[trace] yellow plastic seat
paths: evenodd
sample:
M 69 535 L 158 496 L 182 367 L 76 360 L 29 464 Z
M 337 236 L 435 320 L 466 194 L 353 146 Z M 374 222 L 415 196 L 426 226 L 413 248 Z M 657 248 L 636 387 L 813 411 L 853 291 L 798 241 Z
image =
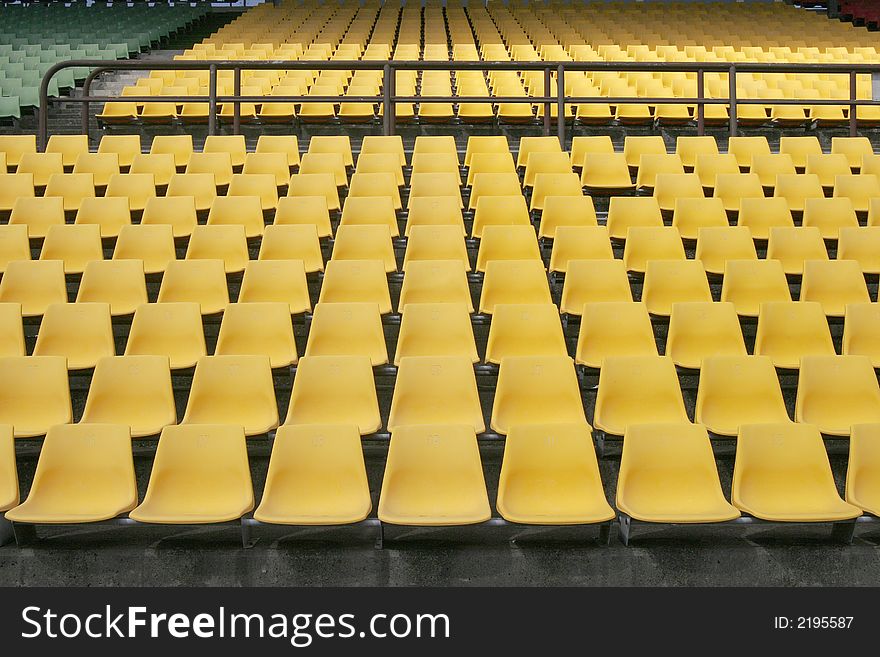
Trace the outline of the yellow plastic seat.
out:
M 113 176 L 120 174 L 120 170 L 118 158 L 115 153 L 83 153 L 78 156 L 75 164 L 73 168 L 73 173 L 90 173 L 94 176 L 93 180 L 96 187 L 101 188 L 107 187 Z
M 123 225 L 117 239 L 113 254 L 113 259 L 118 260 L 135 259 L 143 261 L 145 274 L 155 274 L 164 272 L 169 262 L 176 258 L 172 227 L 168 225 L 142 225 Z
M 576 136 L 572 138 L 571 147 L 571 164 L 574 169 L 579 169 L 583 167 L 585 158 L 591 155 L 604 153 L 605 154 L 614 153 L 614 145 L 609 135 L 599 135 L 597 136 Z
M 188 160 L 185 171 L 186 174 L 212 174 L 214 177 L 214 182 L 217 187 L 226 187 L 232 182 L 233 170 L 232 159 L 230 153 L 226 152 L 206 152 L 204 153 L 193 153 Z
M 27 174 L 32 175 L 32 188 L 45 188 L 52 175 L 65 173 L 61 153 L 23 153 L 14 173 L 20 176 Z M 25 179 L 6 179 L 18 182 Z M 7 173 L 4 168 L 1 173 Z
M 80 424 L 118 424 L 127 426 L 132 437 L 156 436 L 166 426 L 176 424 L 177 418 L 168 357 L 163 355 L 127 355 L 120 357 L 102 357 L 97 362 Z
M 711 355 L 703 358 L 695 411 L 695 422 L 704 425 L 712 433 L 725 436 L 736 436 L 742 424 L 784 423 L 790 420 L 775 369 L 770 358 L 765 356 L 747 356 L 743 353 L 739 355 Z
M 722 302 L 728 301 L 733 303 L 739 316 L 757 317 L 762 303 L 769 302 L 791 302 L 791 295 L 782 265 L 778 260 L 729 260 L 725 265 L 721 297 Z
M 701 262 L 707 273 L 719 275 L 723 275 L 728 261 L 733 260 L 757 260 L 757 254 L 750 230 L 743 226 L 726 226 L 722 227 L 702 227 L 698 229 L 695 259 Z
M 245 229 L 242 225 L 200 225 L 193 228 L 193 233 L 189 241 L 186 253 L 186 260 L 222 260 L 226 273 L 242 272 L 248 262 L 249 255 Z
M 786 423 L 782 424 L 749 424 L 741 426 L 737 440 L 737 448 L 732 487 L 732 503 L 739 509 L 761 519 L 780 522 L 831 522 L 852 519 L 862 514 L 860 509 L 843 501 L 838 494 L 825 447 L 821 436 L 815 427 Z
M 694 169 L 700 156 L 711 155 L 718 155 L 719 151 L 714 137 L 710 136 L 679 136 L 676 140 L 676 153 L 685 167 L 689 169 Z
M 189 197 L 193 199 L 196 211 L 201 212 L 209 211 L 217 195 L 213 173 L 204 173 L 202 174 L 176 174 L 171 178 L 166 191 L 166 197 Z
M 106 190 L 105 196 L 110 198 L 117 197 L 128 199 L 129 209 L 132 211 L 141 212 L 145 209 L 147 201 L 156 196 L 155 179 L 152 173 L 129 173 L 112 175 Z
M 291 176 L 287 193 L 288 197 L 304 197 L 321 196 L 325 198 L 328 211 L 337 211 L 341 208 L 338 193 L 333 176 L 329 174 L 302 174 L 298 173 Z
M 870 140 L 866 137 L 832 137 L 831 142 L 831 154 L 843 154 L 847 159 L 849 165 L 852 169 L 857 171 L 861 168 L 863 155 L 873 155 L 873 148 Z
M 493 314 L 496 304 L 517 303 L 552 303 L 545 270 L 541 260 L 492 260 L 487 262 L 479 306 L 482 313 Z
M 574 173 L 540 173 L 536 176 L 530 203 L 530 210 L 544 210 L 544 202 L 547 197 L 570 196 L 583 196 L 583 191 L 579 176 Z
M 626 157 L 623 153 L 612 153 L 589 153 L 584 159 L 581 172 L 581 183 L 590 193 L 596 195 L 620 192 L 634 189 L 635 185 L 632 181 Z
M 739 174 L 740 170 L 736 158 L 733 154 L 728 153 L 724 154 L 698 154 L 693 165 L 693 171 L 699 178 L 704 189 L 713 190 L 716 185 L 717 177 L 721 175 Z
M 405 272 L 410 262 L 417 260 L 460 260 L 465 271 L 471 271 L 467 249 L 460 227 L 455 225 L 424 225 L 422 226 L 413 226 L 409 235 L 402 268 Z
M 21 305 L 17 303 L 0 303 L 0 357 L 15 356 L 26 356 L 25 342 L 22 321 Z
M 206 348 L 201 316 L 198 303 L 171 303 L 145 304 L 138 307 L 134 314 L 124 356 L 163 356 L 168 359 L 172 370 L 194 367 L 198 359 L 206 355 Z
M 471 426 L 475 432 L 481 433 L 485 430 L 471 359 L 460 356 L 405 356 L 400 361 L 388 423 L 388 430 L 394 432 L 397 428 L 408 425 L 429 425 L 443 419 L 456 423 Z
M 130 200 L 126 197 L 118 197 L 104 196 L 106 197 L 87 198 L 83 200 L 76 214 L 75 224 L 79 226 L 96 226 L 99 230 L 99 239 L 110 239 L 117 238 L 124 227 L 131 227 Z
M 697 239 L 699 229 L 706 227 L 725 227 L 729 226 L 723 202 L 720 198 L 683 198 L 676 200 L 673 213 L 672 226 L 678 229 L 682 239 L 693 240 Z
M 222 260 L 214 260 L 177 260 L 169 262 L 158 293 L 158 303 L 186 302 L 199 303 L 202 316 L 222 312 L 229 303 L 229 299 L 224 264 Z
M 552 525 L 590 524 L 611 521 L 616 515 L 607 502 L 588 425 L 581 423 L 561 424 L 518 425 L 512 428 L 506 439 L 498 490 L 497 507 L 499 512 L 507 521 L 525 524 Z
M 684 260 L 686 256 L 680 235 L 677 228 L 661 226 L 657 227 L 639 226 L 629 228 L 626 235 L 626 242 L 623 257 L 623 261 L 628 271 L 633 272 L 645 272 L 648 263 L 654 260 Z
M 77 159 L 81 154 L 89 152 L 88 136 L 84 135 L 54 135 L 50 136 L 45 149 L 47 153 L 61 153 L 64 167 L 70 169 L 76 164 Z
M 34 175 L 29 173 L 13 174 L 8 174 L 0 173 L 0 211 L 7 212 L 11 211 L 19 200 L 25 198 L 31 198 L 35 196 L 34 187 Z
M 556 229 L 554 242 L 551 252 L 549 268 L 550 272 L 566 272 L 568 268 L 568 263 L 573 260 L 610 259 L 614 257 L 607 228 L 603 226 L 561 226 Z
M 388 196 L 361 196 L 347 199 L 344 206 L 339 226 L 387 225 L 392 237 L 398 237 L 399 231 L 393 198 Z
M 397 272 L 397 266 L 389 229 L 386 225 L 377 224 L 373 225 L 340 225 L 337 230 L 332 253 L 331 260 L 378 260 L 382 262 L 386 272 Z
M 97 152 L 100 154 L 107 153 L 113 153 L 117 155 L 119 167 L 123 170 L 128 169 L 132 164 L 135 158 L 142 153 L 141 144 L 141 139 L 139 135 L 103 135 L 99 144 Z
M 491 515 L 476 437 L 472 428 L 466 425 L 441 424 L 435 425 L 399 427 L 392 435 L 378 506 L 378 516 L 381 522 L 398 525 L 435 526 L 475 524 L 487 521 Z
M 0 302 L 9 302 L 21 304 L 22 317 L 36 317 L 44 314 L 49 305 L 57 303 L 67 303 L 68 297 L 62 262 L 58 260 L 50 261 L 40 261 L 18 260 L 8 264 L 0 282 Z
M 76 212 L 84 199 L 95 197 L 93 174 L 52 174 L 46 187 L 45 197 L 62 197 L 64 212 Z
M 619 511 L 638 521 L 675 524 L 724 522 L 736 519 L 741 514 L 724 498 L 710 440 L 704 427 L 683 422 L 675 423 L 648 423 L 628 426 L 624 437 L 615 503 Z
M 662 136 L 635 136 L 627 135 L 624 142 L 623 154 L 625 155 L 627 163 L 631 168 L 638 168 L 641 156 L 645 154 L 667 154 L 666 147 L 664 142 Z
M 232 161 L 232 166 L 237 168 L 243 166 L 245 162 L 246 150 L 245 137 L 242 135 L 230 135 L 214 136 L 209 135 L 205 141 L 203 151 L 205 153 L 218 153 L 222 152 L 229 153 Z
M 414 152 L 412 159 L 412 175 L 417 176 L 433 173 L 450 174 L 454 175 L 459 182 L 461 182 L 460 171 L 460 164 L 457 153 L 453 152 L 433 153 L 418 153 Z M 400 183 L 400 177 L 397 182 Z
M 318 425 L 342 422 L 357 426 L 361 435 L 372 434 L 381 427 L 381 421 L 370 359 L 365 356 L 303 356 L 299 361 L 294 378 L 289 408 L 284 425 Z
M 309 333 L 305 356 L 339 355 L 350 356 L 368 356 L 373 366 L 384 364 L 388 362 L 385 338 L 378 306 L 373 303 L 318 303 L 315 308 Z
M 255 151 L 257 153 L 282 153 L 286 155 L 289 168 L 299 166 L 300 160 L 298 141 L 296 135 L 259 135 Z
M 468 175 L 466 181 L 467 186 L 472 186 L 476 175 L 480 173 L 516 173 L 516 167 L 512 156 L 506 149 L 499 152 L 478 152 L 472 154 L 468 167 Z
M 828 324 L 820 302 L 767 302 L 760 304 L 754 354 L 769 356 L 777 368 L 799 369 L 802 357 L 814 355 L 834 355 L 835 352 Z
M 414 199 L 420 197 L 447 196 L 458 198 L 460 208 L 464 207 L 460 194 L 460 181 L 458 173 L 447 173 L 413 173 L 410 182 L 410 194 L 408 204 Z M 369 174 L 373 175 L 389 175 L 387 174 Z
M 218 523 L 236 520 L 253 509 L 254 499 L 244 431 L 241 426 L 218 424 L 203 424 L 190 426 L 171 426 L 164 429 L 159 441 L 147 491 L 142 503 L 130 513 L 130 517 L 138 522 L 161 524 L 195 524 Z
M 656 198 L 650 197 L 612 197 L 609 204 L 608 217 L 606 223 L 611 239 L 626 240 L 628 229 L 636 227 L 663 227 L 663 220 L 660 207 Z
M 481 136 L 470 135 L 468 139 L 464 161 L 464 165 L 469 168 L 472 164 L 472 159 L 476 153 L 510 153 L 507 137 L 503 135 Z
M 529 226 L 487 226 L 483 228 L 476 266 L 477 271 L 485 271 L 488 263 L 494 260 L 536 260 L 541 261 L 540 251 L 533 227 Z
M 28 226 L 17 224 L 0 226 L 0 275 L 4 272 L 9 263 L 18 260 L 30 260 L 31 252 L 28 236 Z
M 572 359 L 565 355 L 507 356 L 502 360 L 492 412 L 491 428 L 501 434 L 508 434 L 512 427 L 532 424 L 559 423 L 587 423 L 582 403 L 579 384 Z
M 214 198 L 207 220 L 208 226 L 218 226 L 239 225 L 244 227 L 246 238 L 250 239 L 263 235 L 264 229 L 263 213 L 259 196 L 227 196 Z
M 766 137 L 762 136 L 744 137 L 738 136 L 729 138 L 728 147 L 728 152 L 734 154 L 741 169 L 745 170 L 750 167 L 754 156 L 759 155 L 770 155 L 771 153 Z
M 635 303 L 631 301 L 603 301 L 586 303 L 583 307 L 575 358 L 577 364 L 596 369 L 601 368 L 604 358 L 611 356 L 627 356 L 658 355 L 650 318 L 644 303 Z
M 527 169 L 530 155 L 533 153 L 558 153 L 562 152 L 559 140 L 555 137 L 550 137 L 546 136 L 540 137 L 535 137 L 528 136 L 520 138 L 517 159 L 517 167 Z
M 567 356 L 567 350 L 557 307 L 552 304 L 498 304 L 495 309 L 489 333 L 485 362 L 499 364 L 506 358 L 514 356 Z
M 472 228 L 471 236 L 479 239 L 482 238 L 484 228 L 491 226 L 531 226 L 529 211 L 523 196 L 518 193 L 511 195 L 483 195 L 476 203 Z
M 704 198 L 703 188 L 696 174 L 670 174 L 660 173 L 656 179 L 653 194 L 663 212 L 671 213 L 674 209 L 677 200 L 683 198 Z
M 360 154 L 381 153 L 396 153 L 399 157 L 401 166 L 406 166 L 407 162 L 405 156 L 402 139 L 399 135 L 391 136 L 383 136 L 369 135 L 363 138 Z M 314 139 L 313 137 L 310 143 L 310 150 Z M 347 166 L 352 166 L 347 161 Z
M 514 171 L 505 173 L 479 173 L 475 174 L 472 185 L 468 208 L 476 211 L 480 198 L 488 196 L 518 196 L 522 193 L 518 176 Z
M 418 356 L 465 357 L 474 363 L 478 362 L 478 356 L 467 306 L 462 303 L 409 303 L 402 317 L 400 332 L 394 359 L 394 364 L 399 366 L 402 358 Z
M 685 423 L 689 421 L 686 412 L 673 361 L 669 356 L 610 356 L 605 358 L 601 368 L 594 417 L 594 427 L 611 435 L 624 435 L 628 428 L 634 425 L 660 423 Z
M 828 254 L 819 227 L 770 227 L 767 254 L 767 259 L 774 259 L 780 261 L 786 274 L 795 275 L 803 275 L 804 263 L 809 260 L 828 260 Z
M 197 217 L 195 201 L 192 196 L 179 196 L 177 197 L 156 197 L 148 200 L 141 219 L 141 225 L 167 225 L 171 227 L 173 238 L 189 237 L 197 223 Z
M 171 153 L 160 153 L 156 154 L 140 154 L 135 156 L 127 173 L 136 174 L 152 174 L 154 178 L 154 182 L 157 188 L 166 188 L 175 174 L 177 170 L 174 157 Z
M 0 428 L 0 513 L 19 505 L 20 501 L 19 484 L 16 462 L 13 431 L 11 426 L 5 425 Z
M 244 426 L 246 436 L 264 434 L 278 426 L 278 409 L 274 391 L 269 357 L 262 355 L 217 355 L 200 358 L 197 363 L 183 424 L 209 424 L 218 423 Z
M 398 186 L 403 186 L 405 182 L 402 168 L 399 157 L 396 153 L 362 153 L 358 158 L 357 167 L 354 173 L 389 173 L 393 175 Z
M 858 175 L 840 175 L 835 178 L 833 196 L 837 198 L 849 198 L 856 212 L 862 215 L 868 213 L 872 199 L 880 198 L 880 177 L 873 174 L 860 174 Z
M 788 137 L 784 136 L 780 138 L 779 151 L 782 154 L 787 154 L 791 156 L 796 168 L 803 170 L 807 165 L 807 160 L 810 155 L 822 155 L 822 149 L 818 139 L 816 136 L 801 137 Z
M 308 153 L 337 153 L 341 155 L 345 166 L 350 168 L 354 165 L 349 135 L 322 136 L 313 136 L 309 142 Z M 369 140 L 367 147 L 367 152 L 374 152 L 373 150 L 377 145 L 373 140 Z M 400 151 L 402 155 L 402 144 Z M 404 165 L 405 161 L 400 163 Z
M 632 293 L 625 266 L 621 260 L 607 259 L 609 260 L 569 260 L 568 267 L 562 292 L 560 312 L 580 316 L 586 303 L 615 301 L 632 302 Z
M 865 280 L 858 262 L 854 260 L 817 260 L 804 262 L 804 273 L 800 290 L 800 301 L 818 301 L 828 317 L 843 317 L 848 304 L 857 303 L 868 303 L 870 299 Z
M 785 198 L 743 198 L 741 202 L 740 210 L 737 219 L 737 225 L 749 228 L 754 239 L 765 241 L 769 239 L 770 231 L 774 227 L 793 228 L 794 224 L 791 211 Z
M 105 303 L 84 303 L 70 304 L 49 304 L 42 320 L 33 353 L 36 356 L 61 356 L 66 358 L 68 370 L 78 370 L 94 368 L 100 358 L 116 355 L 109 305 Z
M 150 150 L 150 154 L 170 154 L 174 156 L 175 165 L 179 170 L 186 166 L 193 152 L 193 146 L 192 135 L 188 134 L 181 135 L 158 135 L 153 138 Z
M 806 355 L 802 358 L 795 410 L 795 422 L 813 424 L 825 435 L 848 436 L 853 425 L 880 422 L 880 387 L 869 357 L 856 355 L 837 356 L 832 353 L 825 355 Z
M 228 190 L 227 195 L 231 197 L 242 196 L 257 196 L 260 200 L 262 209 L 266 211 L 275 210 L 278 204 L 278 194 L 274 176 L 270 174 L 233 174 Z
M 279 199 L 278 207 L 275 214 L 274 225 L 305 224 L 311 224 L 315 226 L 319 237 L 332 237 L 332 230 L 326 196 L 287 196 Z
M 880 424 L 861 424 L 853 426 L 849 444 L 849 457 L 848 461 L 845 498 L 847 502 L 875 516 L 880 515 L 880 500 L 878 488 L 878 452 Z
M 387 173 L 356 173 L 352 176 L 349 191 L 349 199 L 360 197 L 388 197 L 392 199 L 394 210 L 398 210 L 402 208 L 399 191 L 393 174 Z
M 700 261 L 683 260 L 649 260 L 646 267 L 642 295 L 642 300 L 646 305 L 650 314 L 660 316 L 670 316 L 674 304 L 685 302 L 712 302 L 712 297 L 705 271 Z
M 782 175 L 793 175 L 797 173 L 792 156 L 784 153 L 756 155 L 752 158 L 750 169 L 750 173 L 758 176 L 761 186 L 767 190 L 772 190 L 776 187 L 777 176 Z
M 26 226 L 27 236 L 33 239 L 45 238 L 49 226 L 65 224 L 63 201 L 60 197 L 31 197 L 26 196 L 14 199 L 8 221 L 9 226 Z M 3 182 L 2 174 L 0 174 L 0 206 L 2 206 Z
M 360 522 L 368 516 L 371 509 L 371 501 L 360 437 L 355 425 L 319 425 L 285 426 L 278 428 L 274 442 L 263 497 L 254 514 L 254 519 L 264 523 L 288 525 L 336 525 Z
M 645 153 L 640 156 L 636 181 L 636 187 L 639 189 L 649 191 L 655 187 L 657 176 L 661 174 L 683 174 L 685 171 L 682 163 L 680 159 L 677 155 L 664 153 L 660 154 L 654 153 Z
M 700 369 L 705 358 L 719 356 L 746 356 L 746 349 L 735 306 L 731 303 L 693 302 L 673 303 L 665 352 L 677 366 L 690 369 Z
M 288 304 L 290 315 L 310 311 L 311 307 L 305 269 L 302 260 L 292 259 L 283 260 L 266 260 L 250 261 L 246 264 L 239 294 L 238 303 L 282 302 Z
M 474 312 L 466 273 L 460 260 L 416 260 L 408 263 L 401 291 L 398 309 L 402 314 L 409 303 L 463 303 L 470 312 Z
M 13 426 L 16 438 L 43 436 L 54 425 L 69 424 L 72 420 L 72 412 L 66 361 L 62 356 L 22 356 L 0 358 L 0 379 L 7 384 L 0 387 L 0 424 Z
M 49 227 L 40 255 L 40 260 L 62 260 L 65 274 L 78 274 L 83 272 L 90 261 L 103 259 L 103 252 L 99 227 L 95 225 L 54 225 Z
M 342 153 L 325 152 L 327 153 L 308 152 L 302 156 L 299 171 L 304 174 L 332 174 L 337 187 L 346 187 L 348 184 L 348 178 L 344 159 Z
M 844 228 L 855 228 L 859 225 L 855 210 L 849 198 L 812 198 L 805 201 L 802 223 L 803 227 L 815 227 L 819 229 L 823 240 L 836 241 L 839 235 L 839 231 Z
M 30 491 L 26 501 L 5 513 L 8 521 L 33 524 L 73 524 L 102 521 L 114 518 L 131 510 L 137 505 L 138 498 L 130 436 L 126 426 L 112 424 L 91 424 L 87 425 L 60 425 L 51 427 L 44 439 Z
M 880 367 L 880 305 L 873 303 L 853 303 L 846 306 L 842 351 L 842 355 L 860 355 L 869 357 L 875 368 Z
M 289 225 L 266 225 L 258 256 L 258 260 L 301 260 L 307 273 L 323 271 L 324 267 L 322 252 L 316 229 L 313 224 Z
M 318 302 L 334 303 L 347 302 L 365 302 L 378 304 L 381 314 L 391 313 L 391 304 L 384 264 L 381 260 L 330 260 L 327 264 Z
M 541 173 L 570 173 L 572 169 L 569 155 L 561 150 L 553 151 L 537 151 L 531 152 L 535 157 L 526 154 L 527 160 L 524 173 L 523 186 L 527 188 L 534 186 L 537 175 Z M 520 151 L 519 157 L 523 158 L 523 151 Z M 527 137 L 523 139 L 531 139 Z M 556 143 L 558 146 L 558 139 Z
M 466 234 L 463 221 L 462 210 L 454 197 L 440 196 L 422 196 L 412 200 L 409 205 L 404 235 L 409 236 L 412 229 L 416 227 L 445 226 L 455 226 L 459 228 L 462 235 Z M 395 228 L 398 226 L 395 217 Z
M 597 226 L 596 214 L 592 198 L 587 196 L 547 196 L 545 200 L 538 231 L 538 237 L 553 239 L 558 228 L 570 226 Z
M 257 152 L 247 154 L 242 172 L 245 175 L 257 174 L 262 175 L 268 174 L 274 176 L 277 187 L 287 186 L 289 180 L 290 174 L 288 154 L 283 152 Z
M 738 212 L 744 199 L 764 199 L 764 192 L 757 174 L 750 173 L 746 174 L 719 174 L 716 178 L 713 195 L 722 201 L 724 208 L 727 212 Z
M 5 154 L 7 166 L 11 168 L 17 167 L 24 153 L 37 153 L 36 135 L 32 134 L 23 134 L 21 135 L 4 135 L 0 136 L 0 152 Z M 0 170 L 4 174 L 6 170 Z
M 805 173 L 810 174 L 816 174 L 819 178 L 820 183 L 824 189 L 833 189 L 837 175 L 850 175 L 851 171 L 848 160 L 843 154 L 822 154 L 811 154 L 807 156 L 807 160 Z
M 259 302 L 241 303 L 229 304 L 224 311 L 214 355 L 242 356 L 247 355 L 267 356 L 273 369 L 288 366 L 297 362 L 297 353 L 288 303 L 279 302 Z
M 788 202 L 790 210 L 794 213 L 803 213 L 806 200 L 813 198 L 820 199 L 825 197 L 817 174 L 781 174 L 777 176 L 777 181 L 774 193 L 774 197 L 785 198 Z

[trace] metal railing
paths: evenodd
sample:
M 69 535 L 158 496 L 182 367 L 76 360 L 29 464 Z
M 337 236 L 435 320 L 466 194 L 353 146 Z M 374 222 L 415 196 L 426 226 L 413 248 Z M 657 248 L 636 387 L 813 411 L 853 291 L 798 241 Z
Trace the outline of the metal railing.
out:
M 89 134 L 89 108 L 91 103 L 134 102 L 207 103 L 209 107 L 207 121 L 209 135 L 217 130 L 218 103 L 234 103 L 233 130 L 237 135 L 241 125 L 240 103 L 383 103 L 382 128 L 385 135 L 396 134 L 395 109 L 396 103 L 523 103 L 543 105 L 543 127 L 545 136 L 552 134 L 552 109 L 555 104 L 557 137 L 564 146 L 566 137 L 565 106 L 591 104 L 696 105 L 697 134 L 705 134 L 705 106 L 710 105 L 728 105 L 730 137 L 738 132 L 738 106 L 746 104 L 814 106 L 843 106 L 849 108 L 849 132 L 854 136 L 857 131 L 857 107 L 862 106 L 879 106 L 880 100 L 857 99 L 857 75 L 880 73 L 880 64 L 801 64 L 640 62 L 511 62 L 465 61 L 308 61 L 112 60 L 72 60 L 55 64 L 48 70 L 41 81 L 38 135 L 39 144 L 44 148 L 48 138 L 49 105 L 53 103 L 77 102 L 82 104 L 82 133 Z M 429 70 L 542 72 L 544 80 L 543 96 L 412 96 L 396 94 L 396 72 Z M 242 96 L 241 72 L 246 70 L 319 70 L 374 70 L 383 72 L 382 92 L 374 96 Z M 565 77 L 568 72 L 680 72 L 696 74 L 697 96 L 689 98 L 656 98 L 633 96 L 609 97 L 599 96 L 579 97 L 565 96 Z M 101 73 L 120 70 L 163 70 L 206 71 L 209 75 L 208 96 L 91 96 L 91 84 Z M 742 73 L 836 74 L 849 76 L 849 99 L 740 98 L 737 94 L 737 75 Z M 61 69 L 84 67 L 93 69 L 85 80 L 82 96 L 48 97 L 49 82 Z M 728 74 L 728 98 L 710 98 L 705 95 L 705 73 Z M 233 70 L 233 95 L 218 95 L 218 72 Z M 552 91 L 554 73 L 558 91 Z

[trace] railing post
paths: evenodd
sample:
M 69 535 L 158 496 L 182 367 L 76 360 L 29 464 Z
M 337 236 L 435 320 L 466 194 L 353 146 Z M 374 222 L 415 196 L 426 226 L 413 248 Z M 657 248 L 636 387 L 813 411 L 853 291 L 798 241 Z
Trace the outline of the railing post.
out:
M 241 109 L 239 100 L 236 99 L 234 103 L 233 126 L 233 134 L 237 136 L 240 132 L 241 118 Z M 241 69 L 237 66 L 234 70 L 234 89 L 233 93 L 238 98 L 241 94 Z
M 558 137 L 562 150 L 565 151 L 566 138 L 565 115 L 565 104 L 564 65 L 560 63 L 557 70 L 557 109 L 558 111 L 557 126 Z
M 217 68 L 216 64 L 209 65 L 209 106 L 208 129 L 208 135 L 214 135 L 216 132 L 217 110 Z
M 699 102 L 697 106 L 697 127 L 698 135 L 702 137 L 705 133 L 705 106 L 703 102 Z M 704 72 L 702 68 L 697 71 L 697 97 L 699 101 L 705 100 L 704 81 Z
M 851 137 L 857 136 L 857 106 L 855 102 L 851 102 L 849 109 L 849 133 Z M 857 99 L 857 74 L 855 70 L 852 70 L 849 75 L 850 101 L 856 101 Z
M 738 124 L 737 120 L 736 73 L 736 68 L 733 64 L 729 69 L 729 136 L 733 137 L 737 136 L 737 130 Z
M 543 131 L 544 136 L 549 136 L 551 132 L 551 104 L 549 101 L 544 103 L 544 119 L 543 123 L 544 133 Z M 550 67 L 546 67 L 544 70 L 544 94 L 545 98 L 549 98 L 551 94 L 551 84 L 552 80 Z
M 388 136 L 392 134 L 392 129 L 391 125 L 393 109 L 391 98 L 391 81 L 393 76 L 390 64 L 385 64 L 383 68 L 383 135 Z

